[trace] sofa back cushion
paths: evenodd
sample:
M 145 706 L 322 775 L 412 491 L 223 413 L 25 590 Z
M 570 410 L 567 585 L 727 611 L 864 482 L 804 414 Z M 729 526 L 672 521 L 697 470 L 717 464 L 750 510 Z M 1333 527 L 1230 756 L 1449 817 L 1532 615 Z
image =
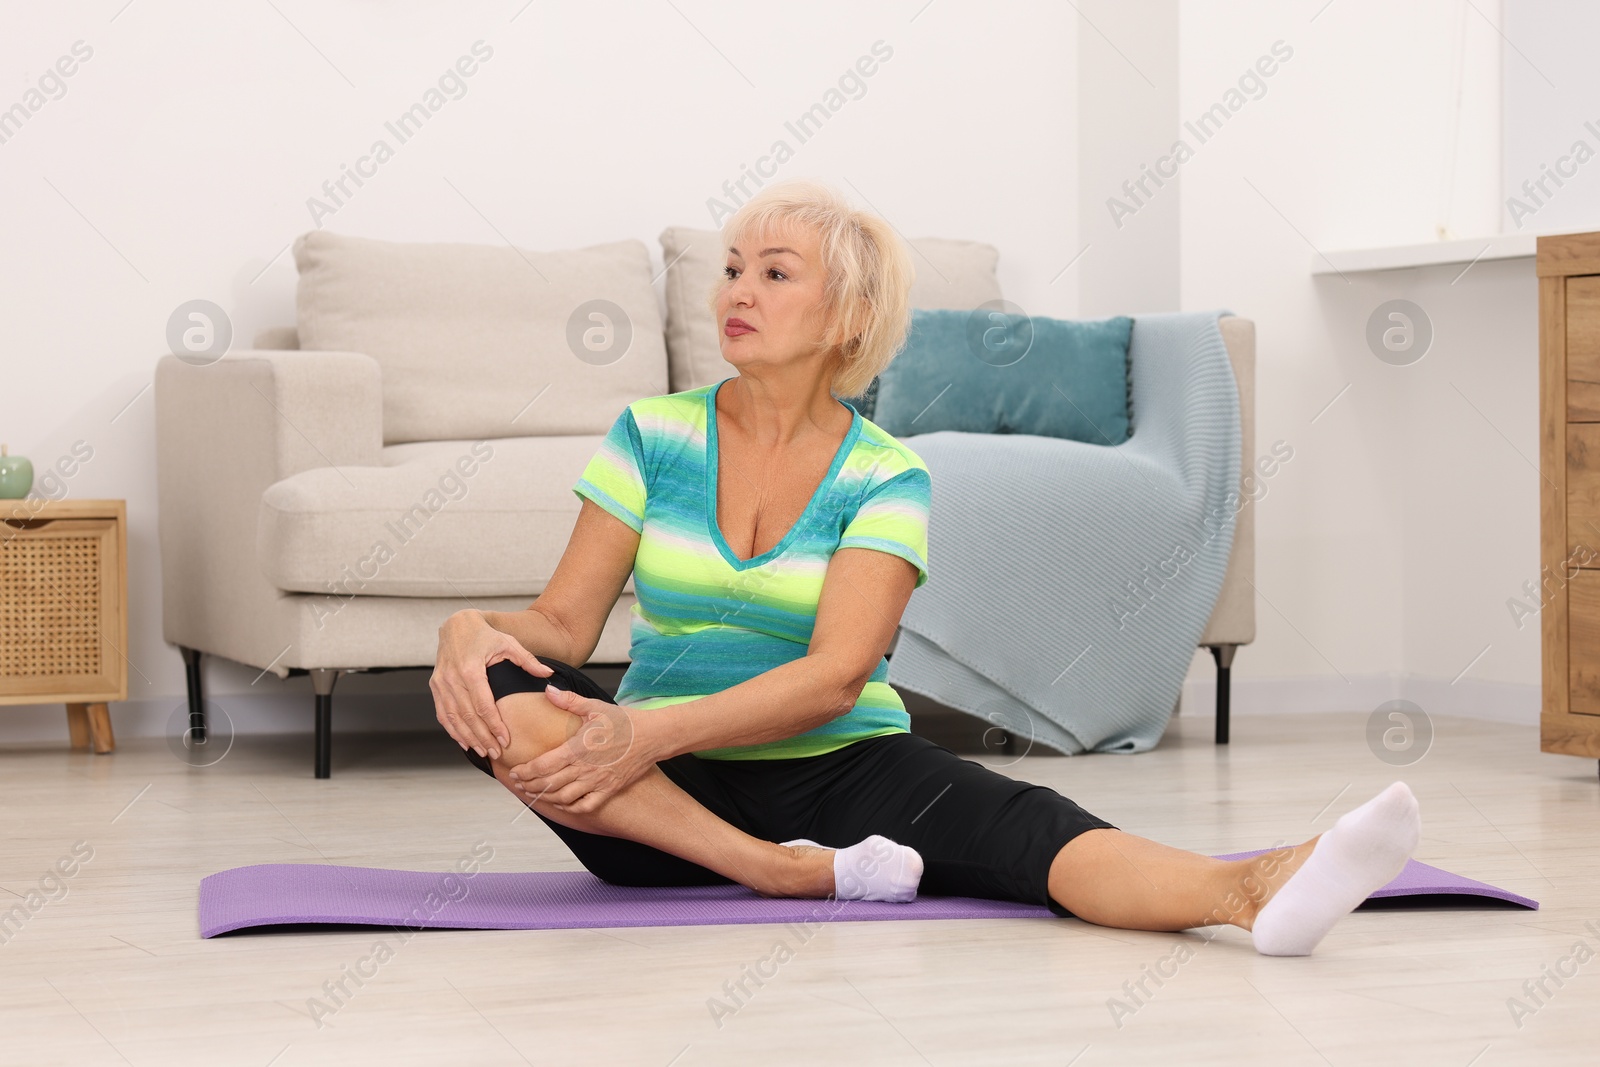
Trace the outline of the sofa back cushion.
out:
M 648 251 L 641 241 L 629 240 L 564 251 L 536 252 L 492 245 L 400 243 L 312 231 L 296 239 L 298 339 L 301 349 L 355 351 L 375 357 L 382 370 L 384 443 L 539 435 L 603 434 L 628 402 L 667 392 L 667 364 Z
M 985 309 L 968 311 L 916 309 L 905 346 L 877 379 L 873 406 L 862 414 L 898 438 L 943 430 L 979 433 L 1023 433 L 1111 446 L 1123 443 L 1130 434 L 1128 363 L 1133 320 L 1126 316 L 1087 320 L 1065 320 Z
M 671 226 L 660 235 L 664 263 L 668 265 L 666 281 L 667 316 L 666 339 L 672 392 L 707 386 L 739 372 L 722 358 L 716 322 L 707 308 L 706 293 L 719 284 L 726 257 L 719 231 Z M 996 272 L 998 252 L 992 245 L 969 241 L 935 238 L 910 239 L 916 275 L 910 299 L 914 308 L 973 308 L 1001 297 Z

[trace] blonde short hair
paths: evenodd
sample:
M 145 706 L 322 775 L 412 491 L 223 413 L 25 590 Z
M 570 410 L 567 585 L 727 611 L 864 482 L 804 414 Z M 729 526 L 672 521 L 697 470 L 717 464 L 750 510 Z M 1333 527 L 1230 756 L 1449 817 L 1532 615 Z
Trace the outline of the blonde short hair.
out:
M 742 233 L 770 231 L 793 223 L 819 232 L 825 284 L 822 310 L 830 324 L 820 344 L 838 350 L 841 360 L 830 387 L 836 397 L 860 397 L 902 348 L 910 325 L 910 290 L 915 274 L 909 250 L 890 225 L 876 215 L 854 208 L 838 190 L 816 180 L 796 179 L 766 187 L 739 208 L 724 225 L 721 234 L 724 252 Z M 707 303 L 715 316 L 717 299 L 727 278 L 719 276 L 708 294 Z

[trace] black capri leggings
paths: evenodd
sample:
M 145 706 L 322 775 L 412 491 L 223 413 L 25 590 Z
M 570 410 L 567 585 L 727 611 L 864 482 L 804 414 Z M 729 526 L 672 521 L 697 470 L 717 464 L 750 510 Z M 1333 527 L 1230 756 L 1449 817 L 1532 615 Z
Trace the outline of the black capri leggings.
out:
M 1059 915 L 1069 914 L 1049 897 L 1047 881 L 1051 864 L 1062 847 L 1085 830 L 1114 827 L 1051 789 L 1011 779 L 913 734 L 898 733 L 857 741 L 824 755 L 771 760 L 712 760 L 685 753 L 656 764 L 663 773 L 714 814 L 753 837 L 776 842 L 804 838 L 839 849 L 877 833 L 918 850 L 926 865 L 919 892 L 1007 900 L 1046 905 Z M 589 871 L 609 883 L 634 886 L 724 885 L 730 880 L 706 868 L 641 843 L 569 828 L 540 815 Z M 508 660 L 489 666 L 488 679 L 496 700 L 515 692 L 543 691 L 546 682 Z M 613 697 L 579 669 L 542 656 L 561 688 L 614 703 Z M 468 747 L 466 758 L 492 777 L 490 762 Z

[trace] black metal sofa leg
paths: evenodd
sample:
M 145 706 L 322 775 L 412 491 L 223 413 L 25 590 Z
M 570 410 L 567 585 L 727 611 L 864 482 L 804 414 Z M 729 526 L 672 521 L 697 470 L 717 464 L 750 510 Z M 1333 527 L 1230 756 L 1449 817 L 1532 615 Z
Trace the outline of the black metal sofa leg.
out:
M 331 777 L 331 739 L 332 694 L 334 686 L 341 672 L 336 669 L 313 669 L 308 672 L 311 676 L 315 697 L 315 778 L 326 779 Z
M 187 697 L 189 714 L 189 741 L 195 744 L 203 743 L 206 739 L 206 719 L 203 701 L 201 665 L 201 651 L 183 646 L 179 646 L 185 665 Z
M 1231 664 L 1237 645 L 1228 644 L 1224 645 L 1208 646 L 1217 665 L 1217 680 L 1215 722 L 1215 743 L 1219 745 L 1229 744 L 1230 710 L 1230 684 Z

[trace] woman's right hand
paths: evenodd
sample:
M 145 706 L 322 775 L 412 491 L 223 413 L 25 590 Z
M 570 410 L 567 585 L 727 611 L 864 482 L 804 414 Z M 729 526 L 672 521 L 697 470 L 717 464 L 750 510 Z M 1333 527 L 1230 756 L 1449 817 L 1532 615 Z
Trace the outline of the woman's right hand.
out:
M 486 677 L 487 666 L 508 659 L 537 677 L 549 677 L 554 670 L 543 664 L 515 638 L 489 625 L 480 611 L 469 609 L 452 614 L 440 627 L 436 667 L 428 682 L 434 697 L 438 721 L 463 749 L 474 748 L 480 756 L 496 758 L 511 740 Z

